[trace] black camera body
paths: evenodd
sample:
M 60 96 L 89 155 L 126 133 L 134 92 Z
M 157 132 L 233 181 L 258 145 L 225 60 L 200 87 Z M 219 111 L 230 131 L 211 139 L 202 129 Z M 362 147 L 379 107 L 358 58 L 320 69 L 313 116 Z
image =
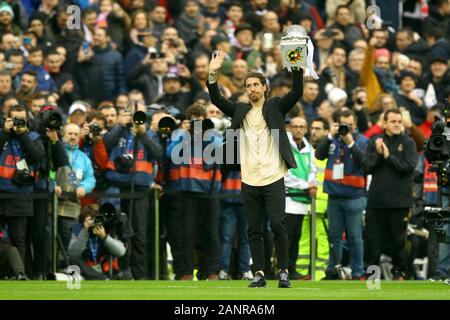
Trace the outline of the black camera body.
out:
M 347 135 L 350 131 L 350 129 L 348 125 L 346 124 L 340 124 L 338 130 L 338 136 L 343 136 Z
M 130 173 L 133 168 L 134 164 L 133 157 L 131 154 L 125 154 L 123 155 L 118 156 L 114 159 L 114 163 L 117 171 L 123 173 Z
M 13 119 L 13 123 L 15 127 L 22 128 L 26 127 L 27 124 L 25 119 L 17 117 L 14 117 Z
M 442 187 L 447 184 L 448 176 L 448 170 L 450 159 L 450 123 L 446 123 L 440 120 L 438 120 L 433 123 L 432 132 L 424 148 L 424 153 L 427 160 L 431 165 L 430 171 L 435 172 L 437 176 L 438 194 L 438 203 L 434 206 L 426 206 L 424 210 L 425 214 L 425 220 L 433 225 L 438 237 L 438 241 L 441 242 L 445 241 L 445 225 L 450 223 L 450 207 L 442 207 Z
M 104 227 L 108 232 L 113 227 L 119 222 L 119 216 L 115 207 L 115 206 L 110 203 L 104 203 L 104 204 L 100 206 L 98 214 L 94 217 L 93 226 L 90 228 L 91 230 L 97 227 Z
M 428 141 L 425 147 L 425 155 L 427 159 L 430 163 L 437 161 L 445 161 L 450 159 L 450 125 L 443 122 L 443 121 L 439 120 L 434 122 L 432 128 L 432 132 Z
M 94 123 L 89 126 L 90 130 L 90 132 L 91 132 L 93 136 L 100 136 L 102 131 L 101 127 L 96 123 Z
M 63 123 L 63 119 L 60 113 L 56 110 L 47 110 L 42 113 L 42 122 L 45 128 L 52 130 L 57 130 L 61 129 Z

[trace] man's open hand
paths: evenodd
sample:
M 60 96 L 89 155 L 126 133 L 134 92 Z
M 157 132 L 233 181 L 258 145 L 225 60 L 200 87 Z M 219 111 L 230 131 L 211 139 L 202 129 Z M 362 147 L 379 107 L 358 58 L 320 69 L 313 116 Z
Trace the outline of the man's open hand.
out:
M 217 53 L 213 53 L 212 58 L 209 65 L 209 73 L 212 73 L 217 72 L 221 68 L 225 58 L 225 53 L 222 51 L 218 51 Z

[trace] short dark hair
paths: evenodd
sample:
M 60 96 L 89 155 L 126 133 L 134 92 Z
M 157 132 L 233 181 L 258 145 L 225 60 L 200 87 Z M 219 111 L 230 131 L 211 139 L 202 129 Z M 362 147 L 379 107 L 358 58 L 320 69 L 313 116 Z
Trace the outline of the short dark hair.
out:
M 39 47 L 35 46 L 37 47 L 33 47 L 28 50 L 28 54 L 30 55 L 35 53 L 38 52 L 43 52 L 43 50 Z
M 86 122 L 89 123 L 94 119 L 97 119 L 103 121 L 105 125 L 107 123 L 107 119 L 106 118 L 100 111 L 95 110 L 90 112 L 89 112 L 86 118 Z
M 8 113 L 8 117 L 11 117 L 12 112 L 25 112 L 25 115 L 27 110 L 25 106 L 18 104 L 16 105 L 14 105 L 9 108 Z
M 330 126 L 329 127 L 329 122 L 323 118 L 322 117 L 318 117 L 314 119 L 311 123 L 311 124 L 315 122 L 320 122 L 322 123 L 325 130 L 329 130 Z
M 206 118 L 207 114 L 205 109 L 203 106 L 196 104 L 194 104 L 187 108 L 186 113 L 186 119 L 190 120 L 192 116 L 201 117 L 201 116 L 205 118 Z
M 357 116 L 356 114 L 353 110 L 347 109 L 344 110 L 339 112 L 337 116 L 339 124 L 340 122 L 341 117 L 347 118 L 351 116 L 354 118 L 356 124 L 357 120 Z
M 28 75 L 34 77 L 37 81 L 37 73 L 33 71 L 27 71 L 23 73 L 22 76 L 23 78 L 23 75 Z
M 98 213 L 99 209 L 99 205 L 97 204 L 88 204 L 82 208 L 79 219 L 80 223 L 83 223 L 86 218 L 89 217 L 95 217 Z
M 344 51 L 347 56 L 347 50 L 344 45 L 340 44 L 341 43 L 337 43 L 331 47 L 329 51 L 329 54 L 333 54 L 336 49 L 340 49 L 344 50 Z
M 313 79 L 305 79 L 304 81 L 304 85 L 309 84 L 315 84 L 319 86 L 319 82 L 317 80 Z
M 397 34 L 402 33 L 406 33 L 408 37 L 408 38 L 413 39 L 414 39 L 414 35 L 412 30 L 409 27 L 405 27 L 401 29 L 397 32 Z
M 439 27 L 440 26 L 433 26 L 429 25 L 428 28 L 427 26 L 423 32 L 424 37 L 432 37 L 436 39 L 436 40 L 441 38 L 444 37 L 444 29 Z
M 85 8 L 82 12 L 82 19 L 83 19 L 88 15 L 94 13 L 96 14 L 97 13 L 95 9 L 91 7 L 87 8 Z
M 240 7 L 243 11 L 244 9 L 244 7 L 242 3 L 234 0 L 232 0 L 230 4 L 227 6 L 227 10 L 228 10 L 232 7 Z
M 342 9 L 346 9 L 351 12 L 351 10 L 349 6 L 347 5 L 341 5 L 337 6 L 337 7 L 335 11 L 335 16 L 336 16 L 338 12 Z
M 387 121 L 388 119 L 388 115 L 392 113 L 393 114 L 399 114 L 401 116 L 402 114 L 400 110 L 398 109 L 390 109 L 385 112 L 383 117 L 384 121 Z

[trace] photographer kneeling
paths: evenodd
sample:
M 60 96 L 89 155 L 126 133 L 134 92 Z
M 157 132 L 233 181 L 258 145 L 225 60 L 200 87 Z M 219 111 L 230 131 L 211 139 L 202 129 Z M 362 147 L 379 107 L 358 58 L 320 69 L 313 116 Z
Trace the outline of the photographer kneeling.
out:
M 121 257 L 126 253 L 125 243 L 115 238 L 121 233 L 120 221 L 115 212 L 108 210 L 112 205 L 108 203 L 99 208 L 97 204 L 91 204 L 84 207 L 80 216 L 81 223 L 74 226 L 72 230 L 72 237 L 69 245 L 68 252 L 72 263 L 78 265 L 81 271 L 81 275 L 87 280 L 106 280 L 111 267 L 116 274 L 119 271 L 117 258 Z

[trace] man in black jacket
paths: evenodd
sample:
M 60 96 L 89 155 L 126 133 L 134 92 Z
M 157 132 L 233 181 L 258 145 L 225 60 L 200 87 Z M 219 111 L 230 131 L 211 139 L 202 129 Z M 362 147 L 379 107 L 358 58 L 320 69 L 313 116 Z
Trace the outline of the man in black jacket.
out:
M 245 82 L 246 91 L 251 104 L 233 103 L 225 99 L 220 93 L 217 82 L 217 74 L 223 63 L 226 54 L 221 51 L 212 57 L 209 67 L 209 78 L 207 84 L 212 103 L 228 116 L 232 118 L 231 129 L 240 129 L 239 136 L 240 146 L 243 202 L 249 225 L 249 241 L 254 264 L 255 276 L 249 287 L 266 287 L 266 281 L 264 275 L 264 249 L 263 234 L 265 213 L 268 217 L 274 236 L 275 247 L 279 270 L 279 287 L 287 288 L 292 287 L 288 278 L 288 241 L 286 227 L 284 175 L 288 169 L 297 167 L 290 145 L 285 128 L 284 121 L 286 115 L 294 106 L 301 96 L 303 91 L 303 72 L 299 70 L 294 71 L 292 89 L 289 93 L 282 97 L 276 97 L 267 101 L 265 99 L 268 88 L 264 76 L 257 72 L 252 72 L 247 75 Z
M 39 161 L 45 157 L 45 153 L 40 136 L 28 128 L 26 108 L 24 106 L 16 105 L 10 108 L 0 133 L 0 194 L 31 194 L 33 191 L 34 180 L 36 175 L 36 168 Z M 0 220 L 6 221 L 11 244 L 16 247 L 24 262 L 26 249 L 25 243 L 28 217 L 33 216 L 33 200 L 28 198 L 20 198 L 16 199 L 4 199 L 0 200 Z
M 39 113 L 32 121 L 33 130 L 40 134 L 45 152 L 45 156 L 41 159 L 39 169 L 39 179 L 36 184 L 34 190 L 35 193 L 49 193 L 55 188 L 51 183 L 49 175 L 51 171 L 55 171 L 60 167 L 69 166 L 69 160 L 63 143 L 60 134 L 56 128 L 49 129 L 47 124 L 44 120 L 50 112 L 57 112 L 57 106 L 43 105 Z M 51 253 L 48 245 L 50 237 L 49 231 L 50 227 L 48 219 L 49 199 L 36 199 L 33 201 L 34 213 L 29 230 L 33 247 L 34 256 L 33 257 L 33 267 L 34 279 L 39 280 L 43 280 L 50 270 L 50 266 L 49 262 Z
M 372 174 L 372 179 L 369 189 L 366 216 L 366 265 L 378 265 L 380 256 L 384 248 L 383 243 L 391 247 L 391 254 L 393 266 L 392 272 L 394 279 L 401 280 L 404 276 L 406 257 L 405 250 L 406 224 L 407 215 L 413 204 L 412 191 L 412 177 L 417 161 L 416 145 L 413 140 L 402 132 L 402 115 L 398 109 L 387 110 L 384 116 L 385 128 L 384 134 L 372 138 L 368 143 L 362 162 L 363 170 L 368 174 Z

